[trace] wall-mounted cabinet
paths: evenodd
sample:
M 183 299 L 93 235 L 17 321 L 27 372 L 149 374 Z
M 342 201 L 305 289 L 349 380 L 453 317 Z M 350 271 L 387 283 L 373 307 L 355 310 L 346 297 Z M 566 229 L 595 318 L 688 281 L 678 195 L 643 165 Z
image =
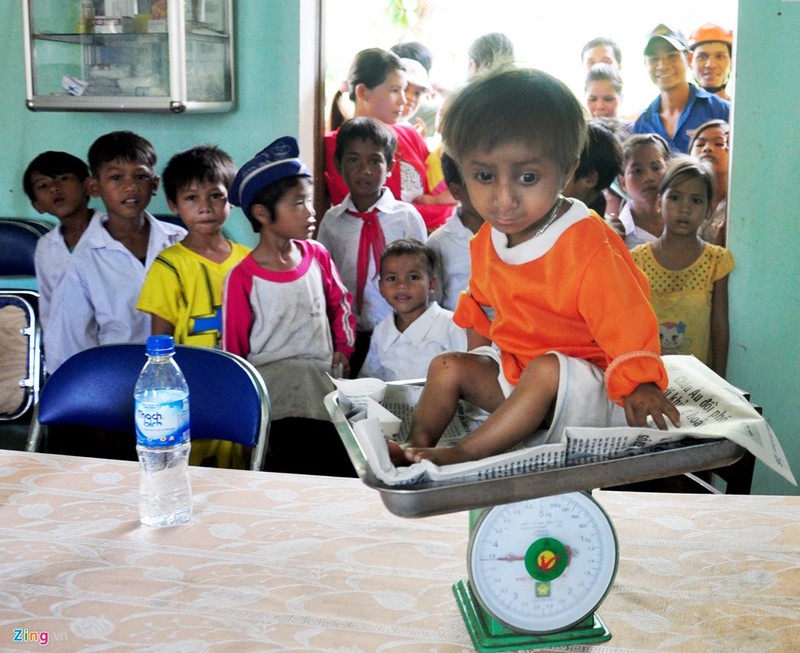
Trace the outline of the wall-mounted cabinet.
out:
M 138 111 L 171 112 L 196 111 L 215 112 L 231 110 L 234 101 L 233 18 L 232 0 L 21 0 L 23 8 L 27 108 L 36 111 Z

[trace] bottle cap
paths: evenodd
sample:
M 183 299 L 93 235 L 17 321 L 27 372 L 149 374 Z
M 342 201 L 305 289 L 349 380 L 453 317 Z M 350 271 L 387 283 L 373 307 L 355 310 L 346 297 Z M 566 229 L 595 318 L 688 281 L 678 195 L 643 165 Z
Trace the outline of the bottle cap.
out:
M 154 336 L 149 336 L 146 343 L 146 351 L 147 355 L 165 355 L 174 353 L 175 349 L 173 336 L 165 335 L 158 335 Z

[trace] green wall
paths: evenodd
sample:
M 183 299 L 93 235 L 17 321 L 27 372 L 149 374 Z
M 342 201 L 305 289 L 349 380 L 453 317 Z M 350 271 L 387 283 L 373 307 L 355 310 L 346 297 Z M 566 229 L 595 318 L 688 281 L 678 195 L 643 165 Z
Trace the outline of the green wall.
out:
M 21 187 L 21 174 L 28 162 L 39 152 L 50 149 L 62 149 L 83 158 L 95 138 L 109 131 L 127 129 L 138 132 L 152 142 L 158 152 L 160 170 L 173 153 L 202 142 L 214 143 L 226 150 L 240 165 L 278 136 L 298 134 L 298 110 L 297 73 L 299 65 L 299 2 L 280 0 L 235 0 L 236 86 L 237 102 L 234 110 L 226 113 L 204 114 L 30 112 L 25 106 L 21 4 L 18 0 L 1 0 L 0 5 L 0 24 L 6 25 L 5 36 L 0 42 L 0 67 L 4 72 L 4 88 L 0 100 L 0 128 L 6 139 L 0 164 L 2 192 L 0 198 L 0 216 L 37 216 Z M 255 242 L 252 229 L 236 208 L 232 213 L 229 233 L 243 242 Z M 162 193 L 149 205 L 152 212 L 168 213 Z
M 738 262 L 730 286 L 731 326 L 730 382 L 751 392 L 781 441 L 796 475 L 800 476 L 800 438 L 795 425 L 799 409 L 800 346 L 792 323 L 800 318 L 800 221 L 796 187 L 800 164 L 800 87 L 797 82 L 796 62 L 800 57 L 800 3 L 777 0 L 739 0 L 731 190 L 730 246 Z M 22 191 L 19 178 L 27 162 L 43 149 L 63 149 L 84 156 L 89 145 L 99 134 L 118 129 L 132 129 L 152 140 L 164 163 L 171 154 L 199 142 L 214 142 L 228 151 L 239 165 L 280 134 L 298 135 L 298 93 L 300 2 L 296 0 L 236 0 L 237 108 L 230 113 L 181 115 L 92 113 L 31 113 L 25 108 L 20 3 L 16 0 L 0 0 L 0 24 L 6 25 L 5 38 L 0 41 L 0 69 L 5 70 L 4 91 L 0 98 L 0 128 L 6 140 L 0 167 L 0 215 L 36 216 Z M 799 494 L 798 489 L 758 463 L 753 492 L 769 494 Z M 247 242 L 254 237 L 237 209 L 232 214 L 231 234 Z M 150 207 L 157 212 L 167 212 L 161 196 Z M 311 152 L 302 154 L 311 163 Z
M 728 377 L 733 384 L 750 391 L 754 402 L 763 406 L 764 414 L 780 440 L 796 477 L 800 478 L 800 434 L 797 427 L 800 404 L 800 346 L 794 321 L 800 319 L 800 212 L 797 201 L 798 176 L 800 172 L 800 90 L 796 65 L 800 52 L 800 3 L 777 0 L 739 0 L 735 95 L 733 125 L 733 164 L 731 178 L 729 244 L 738 263 L 730 282 L 731 351 Z M 758 463 L 754 483 L 754 492 L 765 494 L 800 494 L 797 488 Z

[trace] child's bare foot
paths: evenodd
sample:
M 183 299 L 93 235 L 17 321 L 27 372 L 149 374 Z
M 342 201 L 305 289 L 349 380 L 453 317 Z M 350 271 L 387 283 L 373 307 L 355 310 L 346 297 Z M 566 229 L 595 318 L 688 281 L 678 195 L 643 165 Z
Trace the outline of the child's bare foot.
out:
M 443 465 L 459 463 L 468 460 L 463 453 L 458 447 L 444 447 L 426 448 L 408 447 L 403 452 L 408 461 L 404 464 L 409 464 L 428 460 L 437 465 Z
M 404 449 L 397 443 L 391 440 L 387 440 L 387 446 L 391 462 L 396 466 L 409 466 L 412 462 L 406 457 Z

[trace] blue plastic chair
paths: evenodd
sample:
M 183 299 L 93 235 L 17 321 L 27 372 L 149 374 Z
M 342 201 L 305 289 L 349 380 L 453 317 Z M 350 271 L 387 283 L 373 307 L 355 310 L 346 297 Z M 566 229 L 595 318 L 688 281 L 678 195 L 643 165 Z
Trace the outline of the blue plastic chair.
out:
M 45 232 L 31 221 L 12 219 L 0 219 L 0 276 L 6 277 L 29 276 L 35 276 L 34 253 L 38 240 Z
M 100 345 L 75 354 L 62 364 L 45 383 L 28 437 L 27 451 L 38 451 L 42 437 L 42 425 L 81 425 L 118 432 L 134 433 L 134 386 L 146 359 L 144 343 Z M 175 359 L 185 376 L 190 391 L 190 427 L 192 440 L 227 440 L 252 448 L 251 469 L 262 470 L 268 442 L 270 415 L 269 395 L 263 378 L 249 362 L 239 356 L 219 350 L 177 344 Z

